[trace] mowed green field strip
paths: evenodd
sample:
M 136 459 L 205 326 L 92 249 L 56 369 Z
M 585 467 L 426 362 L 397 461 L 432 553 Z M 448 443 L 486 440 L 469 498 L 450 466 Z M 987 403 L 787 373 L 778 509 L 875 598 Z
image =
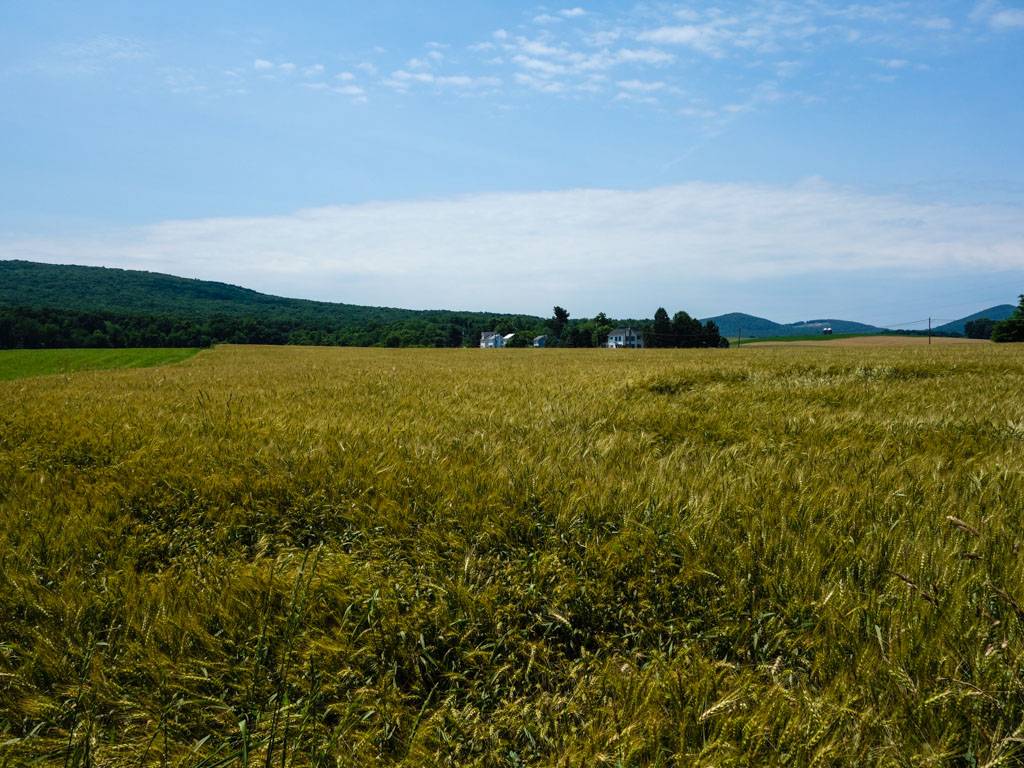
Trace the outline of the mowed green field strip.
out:
M 857 333 L 826 335 L 820 333 L 785 336 L 749 337 L 740 338 L 732 337 L 729 340 L 731 344 L 749 344 L 763 342 L 815 341 L 821 340 L 826 341 L 861 337 L 866 334 Z
M 1012 765 L 1024 756 L 1024 355 L 1013 345 L 693 350 L 391 350 L 219 347 L 184 366 L 0 382 L 0 765 L 404 765 L 497 766 Z
M 0 350 L 0 381 L 45 375 L 73 373 L 77 371 L 149 367 L 179 362 L 196 354 L 199 349 L 183 348 L 133 348 L 129 349 L 94 349 Z

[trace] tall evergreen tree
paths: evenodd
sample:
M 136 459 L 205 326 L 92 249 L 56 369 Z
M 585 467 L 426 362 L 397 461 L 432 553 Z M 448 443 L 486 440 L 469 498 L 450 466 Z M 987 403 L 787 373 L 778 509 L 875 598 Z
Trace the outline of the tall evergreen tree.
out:
M 1019 297 L 1020 301 L 1018 307 L 1011 317 L 995 324 L 992 334 L 992 340 L 996 342 L 1020 342 L 1024 341 L 1024 293 Z
M 561 339 L 564 330 L 569 321 L 570 313 L 562 307 L 556 305 L 553 309 L 553 316 L 548 322 L 551 334 L 557 339 Z
M 698 319 L 691 317 L 686 311 L 679 311 L 673 316 L 672 323 L 674 342 L 673 346 L 682 347 L 691 347 L 700 346 L 703 340 L 703 329 Z
M 651 342 L 650 346 L 657 347 L 666 347 L 673 346 L 674 337 L 672 324 L 667 312 L 663 307 L 659 307 L 654 314 L 654 320 L 651 332 Z
M 708 320 L 703 327 L 702 342 L 701 346 L 712 348 L 729 347 L 728 341 L 721 336 L 720 331 L 716 323 L 712 320 Z

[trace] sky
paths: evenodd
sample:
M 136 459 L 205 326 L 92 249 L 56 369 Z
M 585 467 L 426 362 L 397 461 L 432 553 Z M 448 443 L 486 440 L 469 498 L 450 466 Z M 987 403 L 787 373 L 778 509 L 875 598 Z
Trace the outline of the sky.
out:
M 228 282 L 279 295 L 361 304 L 549 314 L 556 302 L 576 316 L 650 317 L 658 306 L 704 316 L 739 310 L 787 322 L 831 316 L 888 325 L 958 317 L 1024 294 L 1024 0 L 837 2 L 822 0 L 546 4 L 503 2 L 192 2 L 5 0 L 0 3 L 0 258 L 134 268 Z

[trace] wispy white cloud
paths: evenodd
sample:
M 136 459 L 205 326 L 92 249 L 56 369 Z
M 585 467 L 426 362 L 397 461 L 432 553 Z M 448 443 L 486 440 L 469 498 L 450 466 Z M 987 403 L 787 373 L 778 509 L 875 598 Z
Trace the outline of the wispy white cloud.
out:
M 653 92 L 665 89 L 666 83 L 659 81 L 643 81 L 634 79 L 632 80 L 620 80 L 615 84 L 620 88 L 628 91 L 645 92 Z
M 147 43 L 137 38 L 112 35 L 99 35 L 94 37 L 58 45 L 44 52 L 34 60 L 19 69 L 23 71 L 30 71 L 58 77 L 98 75 L 128 65 L 152 58 L 152 52 Z
M 339 300 L 407 306 L 481 307 L 520 311 L 544 309 L 559 298 L 576 306 L 594 306 L 600 296 L 657 295 L 668 286 L 683 286 L 694 295 L 722 283 L 826 274 L 873 275 L 879 280 L 896 271 L 926 270 L 930 274 L 972 274 L 982 270 L 1024 270 L 1024 209 L 1010 206 L 948 205 L 877 195 L 811 181 L 791 186 L 698 183 L 634 191 L 581 189 L 553 192 L 479 195 L 448 199 L 325 207 L 283 216 L 170 221 L 93 238 L 0 240 L 0 257 L 139 268 L 242 283 L 276 293 L 325 296 Z M 494 268 L 501 268 L 501 281 L 494 281 Z
M 69 58 L 84 62 L 100 63 L 105 62 L 139 60 L 149 56 L 148 47 L 142 42 L 133 38 L 106 35 L 102 35 L 78 43 L 61 46 L 61 53 Z
M 642 48 L 638 49 L 628 48 L 622 48 L 615 51 L 614 58 L 617 63 L 628 64 L 663 65 L 672 63 L 676 57 L 672 54 L 668 52 L 654 48 Z
M 523 72 L 517 72 L 514 76 L 514 81 L 520 85 L 545 93 L 556 94 L 564 93 L 567 89 L 565 85 L 559 81 L 555 81 Z
M 426 85 L 441 89 L 449 88 L 464 91 L 497 87 L 503 82 L 499 78 L 488 76 L 474 76 L 463 74 L 442 75 L 431 72 L 400 70 L 396 70 L 387 78 L 383 81 L 385 85 L 399 91 L 406 91 L 417 85 Z
M 258 58 L 253 61 L 253 69 L 265 75 L 270 75 L 274 73 L 282 73 L 286 75 L 293 74 L 297 69 L 297 65 L 293 62 L 288 61 L 282 62 L 276 62 L 266 59 Z M 324 71 L 322 65 L 312 65 L 304 69 L 304 73 L 308 75 L 315 75 L 320 74 Z
M 356 101 L 365 102 L 365 89 L 359 86 L 350 84 L 344 85 L 335 85 L 325 82 L 320 81 L 318 82 L 307 82 L 301 83 L 301 87 L 308 90 L 314 91 L 334 93 L 350 97 Z
M 917 25 L 924 29 L 934 31 L 948 31 L 953 29 L 953 24 L 952 20 L 946 17 L 928 17 L 917 20 Z
M 171 93 L 178 94 L 201 94 L 210 91 L 209 85 L 199 79 L 195 73 L 187 69 L 179 68 L 163 68 L 162 70 L 164 84 Z
M 996 12 L 990 17 L 989 22 L 992 27 L 998 30 L 1011 30 L 1024 29 L 1024 9 L 1004 9 Z
M 642 32 L 637 35 L 637 39 L 646 42 L 665 45 L 676 45 L 685 46 L 710 55 L 720 55 L 721 36 L 713 26 L 683 25 L 685 26 L 664 26 Z
M 565 42 L 540 37 L 508 36 L 499 44 L 516 70 L 513 82 L 547 93 L 568 93 L 572 92 L 597 93 L 601 91 L 598 76 L 603 77 L 606 72 L 619 68 L 660 67 L 675 62 L 675 55 L 656 48 L 621 48 L 606 46 L 586 48 L 574 47 Z
M 393 52 L 390 62 L 382 49 L 374 59 L 351 68 L 365 74 L 364 94 L 381 87 L 400 94 L 423 88 L 494 94 L 524 89 L 551 95 L 664 106 L 694 122 L 706 121 L 705 132 L 719 132 L 725 122 L 791 99 L 809 103 L 834 96 L 837 88 L 857 88 L 870 81 L 892 81 L 900 71 L 928 71 L 924 58 L 937 54 L 933 41 L 971 40 L 968 21 L 959 32 L 950 16 L 927 13 L 929 9 L 904 0 L 865 0 L 832 4 L 818 0 L 760 0 L 752 3 L 690 4 L 682 7 L 648 2 L 618 10 L 549 6 L 537 8 L 531 24 L 510 18 L 508 26 L 495 29 L 475 43 L 454 49 L 445 41 L 425 41 L 419 51 Z M 980 0 L 969 15 L 970 22 L 1003 32 L 1024 25 L 1024 12 L 1002 0 Z M 314 64 L 302 67 L 268 58 L 257 59 L 255 67 L 266 79 L 299 70 L 309 79 L 319 80 L 323 72 Z M 665 82 L 658 96 L 619 86 L 618 82 Z M 857 72 L 856 62 L 873 61 L 882 71 Z M 825 78 L 821 65 L 824 56 L 830 60 Z M 702 90 L 704 102 L 694 101 Z
M 1010 31 L 1024 29 L 1024 9 L 1015 7 L 1008 7 L 999 0 L 979 0 L 970 14 L 970 20 L 976 23 L 983 23 L 997 31 Z

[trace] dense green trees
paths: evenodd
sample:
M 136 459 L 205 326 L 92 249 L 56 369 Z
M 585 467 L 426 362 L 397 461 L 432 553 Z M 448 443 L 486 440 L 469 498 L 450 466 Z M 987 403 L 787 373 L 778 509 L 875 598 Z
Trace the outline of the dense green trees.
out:
M 451 312 L 443 323 L 427 319 L 407 319 L 384 322 L 374 320 L 334 322 L 325 319 L 247 316 L 182 317 L 64 309 L 0 306 L 0 348 L 198 347 L 219 343 L 412 347 L 438 347 L 477 346 L 483 330 L 517 334 L 508 346 L 529 346 L 535 336 L 547 335 L 546 346 L 582 348 L 603 346 L 611 329 L 623 323 L 645 330 L 662 347 L 717 347 L 723 343 L 714 323 L 704 325 L 684 312 L 677 313 L 671 321 L 662 309 L 655 321 L 663 332 L 657 337 L 650 320 L 614 321 L 602 313 L 591 319 L 570 320 L 564 308 L 549 321 L 519 316 L 458 315 Z
M 995 323 L 991 337 L 994 342 L 1024 342 L 1024 293 L 1019 298 L 1019 304 L 1015 312 L 1009 319 Z
M 556 305 L 553 309 L 553 316 L 548 322 L 548 326 L 550 330 L 550 335 L 556 338 L 560 338 L 569 320 L 570 315 L 568 311 L 561 307 Z
M 545 346 L 582 348 L 605 346 L 609 332 L 618 325 L 628 325 L 648 333 L 653 347 L 718 346 L 721 338 L 713 324 L 706 327 L 683 311 L 671 319 L 663 307 L 658 309 L 653 320 L 611 319 L 603 312 L 590 319 L 573 319 L 566 308 L 555 306 L 549 319 L 532 316 L 439 310 L 421 311 L 316 302 L 265 295 L 236 286 L 135 271 L 0 261 L 0 348 L 195 347 L 217 343 L 413 347 L 477 347 L 482 332 L 516 333 L 511 346 L 528 346 L 536 336 L 546 336 Z
M 308 318 L 294 319 L 216 316 L 209 318 L 196 318 L 93 312 L 46 308 L 0 307 L 0 348 L 188 347 L 205 346 L 219 343 L 418 347 L 460 346 L 467 340 L 478 340 L 480 331 L 494 325 L 493 319 L 455 318 L 450 323 L 439 323 L 422 320 L 404 320 L 386 323 L 372 321 L 363 323 L 316 322 Z
M 708 348 L 729 347 L 728 342 L 722 337 L 716 324 L 709 320 L 704 324 L 684 311 L 675 312 L 670 322 L 666 311 L 660 307 L 656 312 L 653 328 L 648 334 L 649 346 L 683 348 Z
M 672 323 L 667 312 L 662 306 L 655 311 L 653 324 L 646 336 L 645 344 L 649 347 L 671 347 L 676 346 L 674 337 L 674 333 Z
M 263 294 L 236 286 L 138 271 L 0 260 L 0 347 L 86 347 L 146 345 L 189 346 L 219 342 L 367 346 L 477 346 L 481 331 L 492 331 L 500 323 L 508 326 L 506 333 L 544 323 L 534 316 L 440 310 L 423 311 L 299 300 Z
M 996 322 L 989 318 L 980 318 L 975 320 L 969 321 L 965 324 L 965 334 L 967 338 L 976 339 L 990 339 Z

